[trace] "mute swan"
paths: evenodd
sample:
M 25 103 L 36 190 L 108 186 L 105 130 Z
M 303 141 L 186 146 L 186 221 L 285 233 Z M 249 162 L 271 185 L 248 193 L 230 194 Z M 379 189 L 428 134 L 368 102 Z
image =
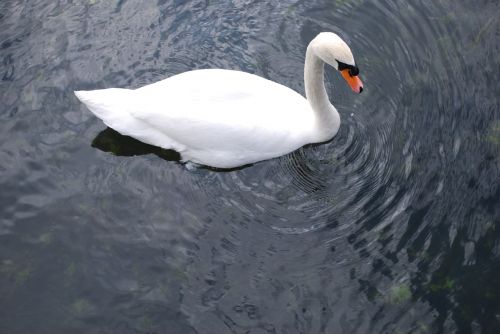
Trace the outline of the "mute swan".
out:
M 128 135 L 148 144 L 178 151 L 181 155 L 182 160 L 219 168 L 232 168 L 280 156 L 295 150 L 306 144 L 327 141 L 335 136 L 340 126 L 340 118 L 336 109 L 329 101 L 324 84 L 324 62 L 336 68 L 356 93 L 362 93 L 363 85 L 358 76 L 359 72 L 350 49 L 338 35 L 330 32 L 322 32 L 307 46 L 304 75 L 306 99 L 295 91 L 282 85 L 252 74 L 238 71 L 218 69 L 208 69 L 189 71 L 137 89 L 124 89 L 116 88 L 88 91 L 75 91 L 76 95 L 80 101 L 108 126 L 124 135 Z

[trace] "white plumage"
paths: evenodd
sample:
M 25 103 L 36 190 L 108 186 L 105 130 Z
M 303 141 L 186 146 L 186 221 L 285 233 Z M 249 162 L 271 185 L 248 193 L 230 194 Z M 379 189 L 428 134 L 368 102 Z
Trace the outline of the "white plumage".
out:
M 231 168 L 264 160 L 288 153 L 306 144 L 328 140 L 336 134 L 339 124 L 338 114 L 328 100 L 323 84 L 323 60 L 316 55 L 326 50 L 337 60 L 354 66 L 354 61 L 348 47 L 336 34 L 322 32 L 308 47 L 305 73 L 306 91 L 309 101 L 296 92 L 284 86 L 252 74 L 236 71 L 218 69 L 198 70 L 183 73 L 134 90 L 117 88 L 89 91 L 76 91 L 76 96 L 98 117 L 108 126 L 125 135 L 133 137 L 148 144 L 178 151 L 183 160 L 220 168 Z

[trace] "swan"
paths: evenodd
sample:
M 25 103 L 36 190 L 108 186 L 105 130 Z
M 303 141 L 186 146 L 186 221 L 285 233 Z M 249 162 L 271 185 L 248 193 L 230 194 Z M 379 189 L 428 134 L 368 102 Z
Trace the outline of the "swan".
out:
M 219 168 L 234 168 L 287 154 L 307 144 L 328 141 L 337 134 L 340 124 L 340 117 L 335 107 L 330 103 L 324 84 L 324 62 L 337 69 L 355 93 L 362 93 L 363 85 L 359 77 L 359 71 L 349 47 L 338 35 L 330 32 L 321 32 L 311 41 L 306 50 L 304 77 L 306 98 L 288 87 L 255 75 L 239 71 L 220 69 L 204 69 L 185 72 L 137 89 L 114 88 L 86 91 L 74 91 L 77 98 L 110 128 L 146 143 L 179 152 L 183 161 Z

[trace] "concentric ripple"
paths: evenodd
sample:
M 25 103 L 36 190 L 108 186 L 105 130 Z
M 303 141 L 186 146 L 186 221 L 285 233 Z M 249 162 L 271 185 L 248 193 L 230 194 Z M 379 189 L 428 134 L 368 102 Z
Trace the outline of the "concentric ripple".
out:
M 391 300 L 395 292 L 422 294 L 440 278 L 433 278 L 418 282 L 410 289 L 410 281 L 421 275 L 413 266 L 439 266 L 439 260 L 423 257 L 428 252 L 439 252 L 433 247 L 443 228 L 449 230 L 451 241 L 458 226 L 443 222 L 447 215 L 462 221 L 464 212 L 460 210 L 443 214 L 442 208 L 450 206 L 446 191 L 448 182 L 445 170 L 451 170 L 460 149 L 466 123 L 458 126 L 456 115 L 466 97 L 460 90 L 460 83 L 466 82 L 463 50 L 456 41 L 461 39 L 457 18 L 441 3 L 420 2 L 416 4 L 386 1 L 374 3 L 350 1 L 337 8 L 333 5 L 315 6 L 302 2 L 288 7 L 285 20 L 280 25 L 279 52 L 302 50 L 317 31 L 335 31 L 350 40 L 367 90 L 365 95 L 352 97 L 334 73 L 328 73 L 327 79 L 331 96 L 341 115 L 342 123 L 339 134 L 329 143 L 307 146 L 287 156 L 226 175 L 217 175 L 219 188 L 231 190 L 216 211 L 221 212 L 229 202 L 242 215 L 236 219 L 260 223 L 278 236 L 285 236 L 286 260 L 282 258 L 283 265 L 293 267 L 292 263 L 306 261 L 297 271 L 304 270 L 301 282 L 308 280 L 307 270 L 314 272 L 325 270 L 330 257 L 326 252 L 339 248 L 337 266 L 351 268 L 351 280 L 359 275 L 360 290 L 370 299 Z M 418 326 L 411 318 L 389 315 L 382 320 L 372 323 L 373 328 L 387 328 L 387 321 L 394 322 L 395 329 Z M 262 275 L 272 275 L 272 265 L 257 250 L 255 255 L 267 269 Z M 439 328 L 443 323 L 422 317 L 423 321 Z M 255 247 L 265 249 L 277 247 L 271 242 L 265 248 L 257 238 Z M 290 246 L 297 237 L 303 238 L 301 247 Z M 287 84 L 300 91 L 302 86 L 298 80 Z M 430 314 L 427 306 L 416 304 L 424 313 Z M 301 63 L 304 55 L 296 54 L 297 63 Z M 237 249 L 243 246 L 240 242 L 233 255 L 242 254 Z M 341 27 L 349 27 L 353 31 L 345 32 Z M 236 228 L 231 235 L 241 235 Z M 301 70 L 299 65 L 287 69 Z M 286 24 L 295 20 L 299 25 Z M 342 279 L 335 286 L 343 286 Z M 300 42 L 293 36 L 301 36 Z

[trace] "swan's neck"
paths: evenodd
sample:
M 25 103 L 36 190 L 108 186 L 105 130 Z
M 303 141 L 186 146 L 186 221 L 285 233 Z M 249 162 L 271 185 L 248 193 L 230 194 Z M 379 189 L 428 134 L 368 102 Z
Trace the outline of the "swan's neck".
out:
M 309 46 L 306 53 L 304 76 L 306 97 L 316 115 L 315 143 L 329 140 L 337 133 L 340 125 L 340 118 L 338 113 L 334 106 L 330 103 L 324 84 L 324 63 L 314 52 L 313 47 Z

